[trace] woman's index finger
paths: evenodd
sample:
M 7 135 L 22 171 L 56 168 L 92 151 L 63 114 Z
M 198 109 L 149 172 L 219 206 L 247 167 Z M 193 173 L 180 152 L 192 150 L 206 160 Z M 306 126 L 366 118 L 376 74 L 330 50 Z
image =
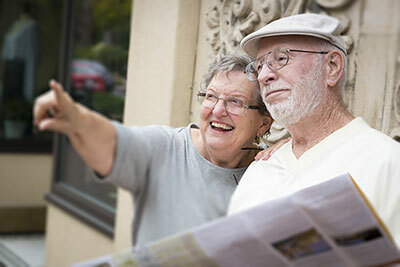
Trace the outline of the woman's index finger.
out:
M 50 86 L 54 92 L 56 97 L 57 102 L 62 105 L 65 101 L 65 97 L 64 90 L 61 84 L 54 80 L 51 80 L 49 86 L 50 84 Z

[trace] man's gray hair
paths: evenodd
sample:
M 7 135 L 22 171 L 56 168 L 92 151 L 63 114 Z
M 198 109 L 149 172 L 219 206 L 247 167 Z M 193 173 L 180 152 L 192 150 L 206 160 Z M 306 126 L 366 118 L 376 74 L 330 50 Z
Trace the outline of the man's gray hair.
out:
M 337 47 L 324 40 L 320 39 L 313 38 L 314 41 L 318 41 L 315 48 L 315 44 L 313 48 L 322 51 L 327 51 L 336 50 L 340 52 L 343 56 L 345 60 L 345 64 L 344 69 L 339 81 L 338 82 L 337 87 L 341 89 L 341 95 L 343 98 L 345 86 L 347 81 L 348 61 L 347 55 L 340 49 Z M 321 58 L 323 57 L 322 55 Z
M 246 66 L 253 60 L 245 54 L 239 53 L 231 53 L 224 56 L 222 56 L 217 60 L 212 63 L 209 67 L 208 71 L 203 77 L 203 90 L 205 91 L 211 82 L 211 81 L 216 75 L 223 74 L 227 75 L 231 72 L 236 71 L 241 71 L 246 76 L 245 72 Z M 259 112 L 264 115 L 267 110 L 261 96 L 260 91 L 259 83 L 255 81 L 256 89 L 254 93 L 254 98 L 257 102 L 257 105 L 261 108 Z

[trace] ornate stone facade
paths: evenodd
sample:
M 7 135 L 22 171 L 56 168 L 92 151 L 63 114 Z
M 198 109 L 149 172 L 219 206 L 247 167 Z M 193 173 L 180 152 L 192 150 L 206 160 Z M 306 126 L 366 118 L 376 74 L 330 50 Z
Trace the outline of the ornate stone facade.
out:
M 396 79 L 394 79 L 395 86 L 394 91 L 394 96 L 395 97 L 387 99 L 391 102 L 385 104 L 390 108 L 388 108 L 390 113 L 394 112 L 394 122 L 389 121 L 390 136 L 396 140 L 400 142 L 400 38 L 398 38 L 397 43 L 397 54 L 395 62 L 395 75 Z M 400 25 L 398 29 L 400 36 Z
M 208 30 L 206 39 L 209 45 L 209 61 L 230 51 L 240 50 L 239 44 L 243 37 L 272 21 L 282 17 L 303 13 L 315 13 L 328 14 L 335 17 L 341 21 L 343 26 L 342 35 L 345 41 L 348 57 L 348 66 L 347 81 L 344 99 L 346 104 L 351 111 L 355 111 L 356 116 L 365 116 L 368 122 L 372 125 L 399 140 L 400 136 L 400 52 L 390 51 L 392 53 L 396 52 L 397 57 L 396 68 L 389 66 L 390 62 L 382 69 L 386 72 L 385 97 L 381 104 L 378 99 L 371 98 L 371 93 L 365 94 L 369 101 L 375 101 L 375 106 L 384 106 L 383 109 L 371 111 L 370 114 L 363 114 L 362 109 L 353 105 L 360 105 L 360 100 L 355 101 L 355 90 L 359 90 L 358 94 L 364 95 L 362 90 L 373 90 L 373 88 L 356 88 L 356 77 L 363 78 L 359 73 L 357 77 L 357 57 L 367 57 L 369 53 L 359 54 L 353 47 L 359 45 L 362 25 L 366 12 L 371 12 L 370 19 L 382 19 L 373 14 L 373 7 L 378 4 L 374 1 L 352 0 L 301 0 L 297 1 L 283 0 L 216 0 L 206 15 Z M 287 135 L 283 127 L 274 125 L 268 141 L 273 142 Z M 388 42 L 393 42 L 393 38 L 399 38 L 399 26 L 391 31 L 392 37 Z M 388 23 L 392 18 L 383 18 Z M 395 23 L 399 24 L 399 19 L 394 19 Z M 395 4 L 398 9 L 400 4 Z M 395 47 L 398 51 L 399 44 Z M 389 86 L 393 84 L 397 82 L 395 86 Z M 371 68 L 375 66 L 367 66 Z
M 342 9 L 349 6 L 355 0 L 300 0 L 296 1 L 274 0 L 218 0 L 214 6 L 207 12 L 206 19 L 208 27 L 207 40 L 211 48 L 211 57 L 213 58 L 221 54 L 226 54 L 227 51 L 233 51 L 238 49 L 240 41 L 247 35 L 272 21 L 282 17 L 303 13 L 328 13 L 332 10 Z M 344 28 L 341 34 L 346 34 L 350 26 L 350 19 L 343 14 L 336 17 L 342 22 Z M 347 50 L 350 51 L 353 42 L 351 37 L 343 35 L 346 42 Z

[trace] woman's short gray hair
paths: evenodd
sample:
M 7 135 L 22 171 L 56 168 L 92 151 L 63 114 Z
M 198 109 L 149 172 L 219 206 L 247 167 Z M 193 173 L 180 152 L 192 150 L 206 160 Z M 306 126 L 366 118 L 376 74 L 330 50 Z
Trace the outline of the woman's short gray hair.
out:
M 224 73 L 227 76 L 230 72 L 237 71 L 241 71 L 246 76 L 245 72 L 246 66 L 253 60 L 245 54 L 239 53 L 231 53 L 224 56 L 222 56 L 217 60 L 212 63 L 209 67 L 208 71 L 203 77 L 203 90 L 205 91 L 211 82 L 211 81 L 216 75 Z M 256 89 L 254 93 L 254 98 L 257 102 L 257 105 L 261 107 L 259 111 L 263 116 L 267 111 L 267 110 L 260 93 L 260 88 L 258 82 L 255 82 L 256 86 Z

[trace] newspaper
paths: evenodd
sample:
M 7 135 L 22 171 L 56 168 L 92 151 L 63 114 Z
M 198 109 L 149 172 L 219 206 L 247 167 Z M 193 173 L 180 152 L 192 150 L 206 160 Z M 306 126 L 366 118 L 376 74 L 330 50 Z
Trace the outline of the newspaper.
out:
M 382 265 L 400 261 L 400 252 L 396 247 L 388 231 L 349 174 L 345 174 L 279 199 L 274 200 L 231 216 L 225 217 L 170 237 L 152 243 L 147 245 L 74 265 L 74 267 L 103 266 L 226 266 L 232 267 L 253 266 L 349 266 Z

